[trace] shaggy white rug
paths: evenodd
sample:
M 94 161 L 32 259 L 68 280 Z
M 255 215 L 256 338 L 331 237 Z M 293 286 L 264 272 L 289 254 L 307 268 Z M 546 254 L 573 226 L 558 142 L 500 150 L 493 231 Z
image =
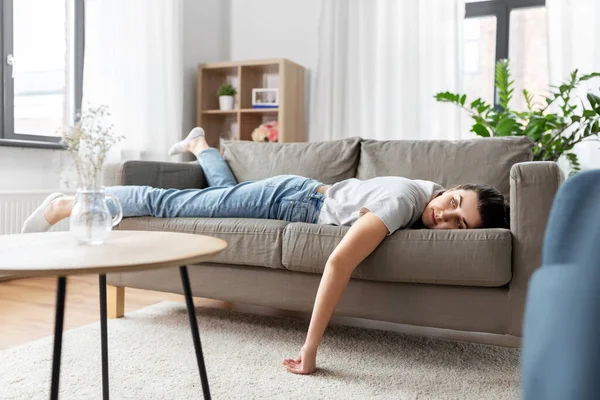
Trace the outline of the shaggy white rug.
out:
M 211 391 L 213 399 L 517 399 L 519 395 L 518 350 L 405 335 L 396 333 L 339 326 L 329 327 L 318 355 L 319 370 L 312 376 L 297 376 L 284 370 L 280 363 L 285 357 L 296 356 L 305 336 L 307 324 L 293 319 L 248 315 L 225 310 L 197 308 L 197 313 Z M 185 305 L 171 302 L 164 302 L 108 322 L 111 399 L 184 399 L 201 398 L 201 387 Z M 52 344 L 52 336 L 0 352 L 0 398 L 4 400 L 15 399 L 45 399 L 49 396 Z M 101 398 L 101 374 L 99 322 L 64 333 L 60 393 L 61 399 L 86 399 Z

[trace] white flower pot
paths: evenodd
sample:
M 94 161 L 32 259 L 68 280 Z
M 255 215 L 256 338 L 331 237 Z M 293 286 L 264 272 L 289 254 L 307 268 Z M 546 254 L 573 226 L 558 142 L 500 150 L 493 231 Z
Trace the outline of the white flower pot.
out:
M 219 102 L 220 110 L 231 110 L 233 109 L 234 101 L 234 96 L 219 96 Z

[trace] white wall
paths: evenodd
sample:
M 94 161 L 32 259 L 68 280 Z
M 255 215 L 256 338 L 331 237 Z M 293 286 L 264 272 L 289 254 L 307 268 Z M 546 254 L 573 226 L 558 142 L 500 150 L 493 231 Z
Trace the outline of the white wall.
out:
M 317 53 L 318 23 L 321 0 L 231 0 L 231 59 L 237 61 L 257 59 L 285 58 L 307 68 L 305 95 L 305 114 L 307 133 L 310 130 L 308 116 L 312 83 L 317 65 Z M 314 141 L 319 139 L 312 134 L 309 140 Z
M 195 124 L 196 115 L 195 108 L 196 68 L 198 63 L 215 62 L 230 59 L 230 0 L 184 0 L 184 61 L 184 103 L 182 135 L 186 134 Z M 36 149 L 0 146 L 0 190 L 53 190 L 65 187 L 61 170 L 70 163 L 69 153 L 61 150 Z
M 69 163 L 66 152 L 61 150 L 39 149 L 0 146 L 0 191 L 7 190 L 52 190 L 64 186 L 60 183 L 61 177 L 61 163 Z
M 196 76 L 198 64 L 225 61 L 230 60 L 230 10 L 231 4 L 230 0 L 185 0 L 184 7 L 184 57 L 183 61 L 184 69 L 184 88 L 183 135 L 185 136 L 196 124 Z

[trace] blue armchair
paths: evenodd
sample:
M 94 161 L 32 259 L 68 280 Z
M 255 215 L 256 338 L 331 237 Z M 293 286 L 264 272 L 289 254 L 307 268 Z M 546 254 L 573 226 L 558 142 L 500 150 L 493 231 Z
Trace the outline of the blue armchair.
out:
M 600 399 L 600 169 L 580 173 L 569 179 L 560 188 L 554 200 L 545 234 L 542 253 L 542 266 L 532 276 L 529 284 L 524 321 L 521 361 L 523 396 L 524 400 L 573 400 Z

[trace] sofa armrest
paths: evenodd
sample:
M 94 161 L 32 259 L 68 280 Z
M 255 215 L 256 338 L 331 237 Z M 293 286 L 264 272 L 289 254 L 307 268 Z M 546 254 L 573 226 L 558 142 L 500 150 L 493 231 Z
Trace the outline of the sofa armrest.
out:
M 543 239 L 549 214 L 556 193 L 563 180 L 563 176 L 556 162 L 525 162 L 513 165 L 510 172 L 510 202 L 511 210 L 510 221 L 512 237 L 512 278 L 509 284 L 510 321 L 509 334 L 521 336 L 522 322 L 524 311 L 527 287 L 531 275 L 540 265 Z
M 190 163 L 181 163 L 146 161 L 124 161 L 120 163 L 105 165 L 103 172 L 103 181 L 105 186 L 122 186 L 126 185 L 145 186 L 149 186 L 159 188 L 174 188 L 178 189 L 197 188 L 203 188 L 208 186 L 205 176 L 202 169 L 196 162 Z

